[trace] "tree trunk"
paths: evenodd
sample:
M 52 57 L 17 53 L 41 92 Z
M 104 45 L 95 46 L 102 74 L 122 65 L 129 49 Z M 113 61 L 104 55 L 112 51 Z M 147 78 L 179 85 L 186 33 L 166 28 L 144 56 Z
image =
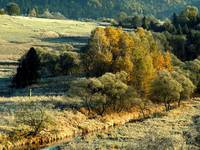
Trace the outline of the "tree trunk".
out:
M 178 103 L 178 107 L 182 106 L 181 105 L 181 99 L 179 99 Z
M 166 98 L 164 102 L 166 111 L 167 113 L 168 109 Z

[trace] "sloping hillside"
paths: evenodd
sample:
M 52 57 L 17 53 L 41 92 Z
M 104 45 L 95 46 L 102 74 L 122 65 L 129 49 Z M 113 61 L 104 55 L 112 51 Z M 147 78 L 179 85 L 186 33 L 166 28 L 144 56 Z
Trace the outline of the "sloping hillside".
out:
M 198 0 L 139 0 L 141 1 L 135 0 L 69 0 L 65 1 L 61 0 L 43 0 L 45 1 L 37 0 L 28 0 L 30 1 L 22 0 L 11 0 L 14 2 L 18 3 L 20 6 L 23 13 L 24 14 L 26 14 L 28 10 L 34 8 L 32 7 L 36 7 L 40 13 L 44 11 L 44 9 L 48 8 L 52 11 L 59 12 L 63 13 L 66 17 L 71 18 L 87 18 L 110 17 L 114 17 L 122 11 L 125 12 L 130 15 L 137 14 L 154 15 L 158 17 L 162 18 L 170 16 L 172 12 L 177 12 L 187 5 L 195 5 L 199 8 L 200 1 Z M 10 0 L 0 0 L 0 5 L 1 7 L 5 7 L 8 2 L 10 2 Z
M 17 60 L 31 47 L 41 47 L 49 49 L 59 50 L 66 46 L 67 44 L 71 44 L 76 47 L 81 46 L 85 39 L 87 40 L 92 30 L 96 28 L 96 24 L 89 22 L 83 22 L 71 20 L 61 20 L 49 19 L 33 18 L 17 16 L 13 16 L 1 15 L 0 20 L 1 24 L 0 25 L 0 96 L 5 96 L 9 95 L 8 87 L 10 84 L 10 80 L 11 76 L 15 73 L 16 69 L 16 65 L 18 64 Z

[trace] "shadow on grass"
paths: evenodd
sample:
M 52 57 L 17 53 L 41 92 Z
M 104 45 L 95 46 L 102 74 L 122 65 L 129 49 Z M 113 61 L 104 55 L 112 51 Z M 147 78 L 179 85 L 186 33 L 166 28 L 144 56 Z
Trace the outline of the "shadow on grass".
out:
M 77 110 L 81 108 L 82 106 L 82 104 L 78 102 L 70 102 L 66 100 L 66 102 L 64 101 L 55 101 L 52 99 L 53 100 L 44 101 L 40 101 L 40 103 L 44 106 L 52 106 L 53 109 L 57 109 L 64 110 L 68 109 Z
M 69 36 L 65 37 L 51 38 L 47 38 L 41 39 L 41 41 L 51 43 L 64 43 L 71 44 L 75 49 L 79 49 L 84 46 L 88 43 L 89 37 L 87 36 Z
M 67 36 L 65 37 L 51 38 L 45 38 L 41 40 L 45 42 L 56 43 L 87 43 L 89 39 L 89 37 L 87 36 Z
M 55 77 L 43 78 L 35 84 L 31 86 L 26 88 L 16 89 L 13 90 L 12 96 L 29 96 L 30 94 L 30 88 L 31 90 L 31 95 L 34 96 L 63 96 L 67 92 L 69 88 L 69 84 L 72 79 L 73 81 L 73 79 L 67 76 L 57 76 L 59 77 Z
M 12 90 L 10 87 L 11 83 L 11 78 L 7 77 L 3 78 L 2 76 L 0 79 L 0 97 L 7 97 L 11 96 Z

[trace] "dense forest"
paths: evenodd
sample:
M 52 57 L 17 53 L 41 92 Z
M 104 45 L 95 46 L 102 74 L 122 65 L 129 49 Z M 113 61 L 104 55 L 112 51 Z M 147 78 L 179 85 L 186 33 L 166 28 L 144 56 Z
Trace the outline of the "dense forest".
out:
M 41 13 L 43 13 L 46 8 L 47 10 L 47 8 L 51 11 L 55 12 L 59 12 L 61 13 L 68 18 L 90 18 L 111 17 L 115 17 L 122 12 L 126 13 L 128 16 L 137 14 L 148 15 L 153 15 L 159 18 L 163 18 L 168 17 L 172 15 L 172 12 L 178 12 L 183 9 L 186 5 L 191 5 L 200 6 L 200 1 L 198 0 L 139 0 L 141 1 L 135 0 L 66 0 L 68 1 L 60 0 L 42 0 L 44 1 L 38 0 L 0 0 L 0 5 L 3 9 L 10 2 L 14 2 L 18 3 L 21 9 L 23 14 L 25 14 L 31 9 L 35 8 Z
M 171 19 L 168 19 L 162 22 L 154 17 L 139 16 L 127 17 L 121 15 L 121 17 L 118 22 L 119 26 L 132 29 L 135 28 L 142 27 L 148 30 L 150 30 L 154 33 L 154 37 L 159 39 L 164 46 L 163 49 L 169 49 L 180 59 L 184 61 L 187 60 L 192 60 L 196 58 L 200 55 L 199 43 L 200 39 L 199 24 L 200 20 L 199 11 L 197 7 L 191 6 L 187 6 L 184 10 L 179 13 L 180 14 L 174 13 L 171 17 Z

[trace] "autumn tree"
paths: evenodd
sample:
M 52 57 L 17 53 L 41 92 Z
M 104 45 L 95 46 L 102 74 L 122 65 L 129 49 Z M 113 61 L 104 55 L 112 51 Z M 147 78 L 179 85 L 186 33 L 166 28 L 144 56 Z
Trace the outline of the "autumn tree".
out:
M 171 55 L 169 51 L 167 51 L 165 55 L 165 66 L 166 70 L 169 70 L 167 71 L 172 72 L 173 70 L 173 68 L 171 60 Z
M 158 53 L 154 53 L 153 56 L 153 63 L 155 67 L 155 68 L 157 71 L 161 71 L 165 69 L 165 61 L 162 53 L 161 52 L 160 50 Z
M 134 36 L 134 43 L 135 43 L 132 49 L 133 65 L 133 78 L 132 82 L 135 87 L 137 90 L 139 95 L 143 97 L 145 97 L 149 94 L 150 86 L 151 82 L 155 75 L 155 70 L 156 72 L 153 62 L 152 52 L 155 50 L 152 48 L 151 47 L 152 37 L 151 33 L 147 31 L 142 28 L 138 28 Z
M 83 55 L 83 60 L 84 68 L 87 74 L 94 76 L 99 76 L 108 71 L 109 71 L 110 66 L 112 63 L 112 56 L 113 58 L 111 51 L 108 51 L 109 44 L 110 44 L 108 40 L 107 39 L 104 29 L 100 28 L 97 28 L 97 29 L 93 31 L 91 35 L 91 40 L 89 41 L 89 45 L 90 46 L 86 47 L 86 50 Z
M 120 28 L 109 27 L 104 29 L 102 28 L 98 28 L 92 32 L 91 38 L 83 54 L 84 69 L 91 75 L 94 76 L 100 76 L 107 72 L 118 73 L 116 72 L 125 71 L 128 75 L 128 80 L 129 84 L 133 84 L 133 85 L 137 91 L 142 97 L 146 97 L 149 93 L 151 82 L 155 76 L 156 72 L 165 69 L 170 66 L 171 62 L 170 61 L 170 57 L 166 57 L 161 51 L 160 45 L 156 42 L 151 32 L 147 31 L 142 28 L 138 28 L 135 32 L 129 33 L 124 31 Z

